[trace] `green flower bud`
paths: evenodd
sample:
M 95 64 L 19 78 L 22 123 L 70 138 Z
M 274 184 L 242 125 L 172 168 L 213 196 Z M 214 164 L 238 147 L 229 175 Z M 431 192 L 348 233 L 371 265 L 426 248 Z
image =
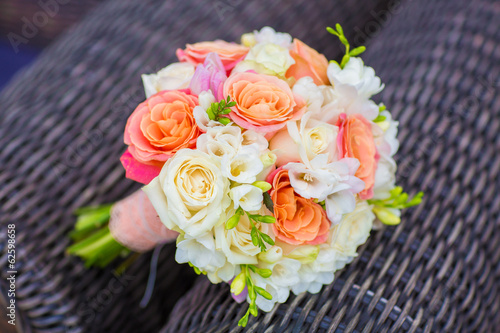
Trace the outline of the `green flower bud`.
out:
M 232 294 L 238 295 L 243 291 L 245 287 L 245 283 L 246 277 L 244 272 L 242 272 L 236 276 L 232 281 L 230 289 Z
M 388 225 L 396 225 L 400 223 L 401 221 L 400 217 L 395 214 L 389 209 L 384 207 L 378 206 L 374 206 L 373 211 L 381 222 Z
M 319 245 L 302 245 L 294 250 L 289 254 L 286 256 L 289 258 L 297 260 L 304 264 L 313 262 L 316 260 L 319 253 L 320 249 Z
M 283 252 L 281 248 L 277 246 L 273 246 L 271 247 L 265 251 L 258 254 L 258 259 L 266 263 L 272 264 L 277 262 L 282 258 Z
M 273 186 L 269 183 L 265 181 L 257 181 L 252 184 L 252 185 L 259 188 L 260 189 L 264 192 L 265 192 L 269 191 L 272 187 Z

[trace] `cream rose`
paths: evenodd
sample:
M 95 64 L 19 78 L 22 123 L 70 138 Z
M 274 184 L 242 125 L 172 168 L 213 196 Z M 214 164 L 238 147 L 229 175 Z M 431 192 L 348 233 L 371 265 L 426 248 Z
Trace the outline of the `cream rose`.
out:
M 351 213 L 345 214 L 339 224 L 333 226 L 331 230 L 331 237 L 330 244 L 336 251 L 343 255 L 350 257 L 356 256 L 357 248 L 367 240 L 370 234 L 375 216 L 370 205 L 365 201 L 358 201 L 355 208 Z
M 278 45 L 270 43 L 259 43 L 251 48 L 244 60 L 236 65 L 234 72 L 244 72 L 250 70 L 254 70 L 258 73 L 270 75 L 274 75 L 283 77 L 290 66 L 294 64 L 295 60 L 291 56 L 288 49 Z
M 177 152 L 163 167 L 158 177 L 154 178 L 144 189 L 160 218 L 167 228 L 185 233 L 192 237 L 196 237 L 210 230 L 220 222 L 225 221 L 226 217 L 224 213 L 232 201 L 228 196 L 229 188 L 229 180 L 221 175 L 220 165 L 216 159 L 205 153 L 196 150 L 182 149 Z
M 144 74 L 141 76 L 147 98 L 163 90 L 175 90 L 188 88 L 195 71 L 195 67 L 193 64 L 182 62 L 176 62 L 162 69 L 155 74 Z

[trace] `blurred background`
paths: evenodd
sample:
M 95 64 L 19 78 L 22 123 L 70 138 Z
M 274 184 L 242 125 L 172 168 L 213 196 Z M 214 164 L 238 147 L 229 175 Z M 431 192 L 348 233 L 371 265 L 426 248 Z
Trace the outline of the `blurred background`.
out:
M 90 10 L 103 0 L 65 0 L 51 1 L 23 0 L 0 0 L 0 91 L 16 72 L 33 61 L 47 45 L 81 19 Z

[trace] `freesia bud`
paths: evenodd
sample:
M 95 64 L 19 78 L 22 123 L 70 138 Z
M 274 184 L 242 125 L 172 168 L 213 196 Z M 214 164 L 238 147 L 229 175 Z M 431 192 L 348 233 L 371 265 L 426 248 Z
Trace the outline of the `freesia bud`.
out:
M 272 246 L 265 251 L 258 254 L 258 259 L 264 262 L 271 264 L 278 262 L 282 257 L 283 253 L 282 248 L 277 246 Z
M 231 284 L 231 288 L 230 289 L 232 294 L 238 295 L 244 290 L 245 286 L 245 281 L 246 277 L 244 272 L 242 272 L 236 276 L 233 280 Z
M 265 181 L 257 181 L 252 184 L 252 185 L 259 188 L 264 192 L 265 192 L 269 191 L 272 187 L 273 186 L 269 183 Z
M 388 208 L 379 206 L 374 206 L 373 211 L 381 222 L 388 225 L 395 225 L 399 224 L 401 220 L 400 217 L 395 214 L 390 210 Z

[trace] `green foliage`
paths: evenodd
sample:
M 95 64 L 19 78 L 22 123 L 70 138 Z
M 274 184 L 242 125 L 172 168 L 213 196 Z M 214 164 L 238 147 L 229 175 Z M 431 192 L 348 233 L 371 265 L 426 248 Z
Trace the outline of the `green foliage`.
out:
M 363 53 L 366 49 L 366 47 L 362 46 L 357 47 L 351 50 L 350 49 L 350 45 L 346 37 L 340 24 L 337 23 L 335 26 L 335 29 L 328 27 L 326 29 L 329 33 L 338 37 L 340 41 L 345 47 L 346 49 L 345 54 L 342 59 L 340 64 L 338 64 L 335 60 L 331 60 L 336 63 L 343 69 L 351 57 L 357 56 Z
M 386 199 L 376 200 L 368 200 L 368 203 L 374 205 L 373 211 L 377 216 L 382 223 L 389 225 L 396 225 L 400 223 L 400 218 L 391 211 L 391 209 L 402 209 L 412 207 L 417 205 L 421 203 L 424 193 L 419 191 L 414 197 L 410 199 L 408 193 L 404 192 L 403 191 L 402 187 L 398 186 L 390 191 L 390 197 Z
M 270 236 L 260 231 L 256 226 L 254 222 L 267 223 L 272 224 L 270 223 L 275 223 L 276 219 L 272 216 L 267 215 L 263 215 L 249 214 L 247 211 L 246 213 L 252 225 L 251 234 L 252 242 L 255 246 L 259 246 L 262 251 L 266 251 L 267 247 L 266 248 L 266 243 L 270 245 L 274 245 L 275 243 Z
M 250 315 L 255 317 L 258 315 L 258 311 L 256 303 L 257 295 L 261 296 L 268 300 L 272 300 L 272 295 L 264 289 L 255 285 L 250 274 L 250 270 L 256 273 L 265 278 L 271 277 L 272 272 L 268 269 L 260 269 L 253 265 L 241 265 L 241 273 L 237 276 L 233 282 L 237 280 L 234 287 L 235 290 L 243 290 L 240 282 L 244 276 L 250 300 L 249 306 L 244 316 L 239 320 L 238 325 L 244 327 L 247 325 Z
M 230 108 L 236 105 L 236 102 L 232 101 L 230 101 L 230 95 L 229 97 L 228 95 L 226 100 L 223 99 L 219 102 L 212 103 L 210 107 L 206 110 L 208 116 L 210 120 L 218 121 L 224 125 L 226 125 L 230 123 L 230 119 L 226 117 L 222 117 L 223 115 L 227 115 L 231 112 Z

